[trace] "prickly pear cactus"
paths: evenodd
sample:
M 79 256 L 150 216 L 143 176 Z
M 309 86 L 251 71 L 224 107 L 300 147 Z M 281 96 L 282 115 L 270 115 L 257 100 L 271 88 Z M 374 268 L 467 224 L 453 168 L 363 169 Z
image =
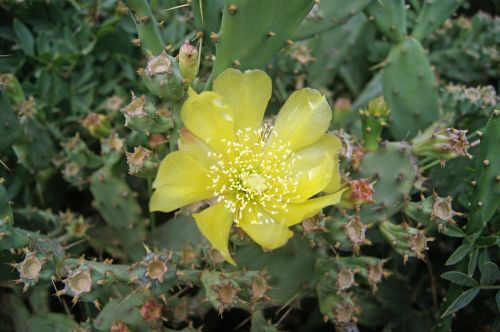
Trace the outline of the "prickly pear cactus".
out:
M 0 331 L 8 331 L 402 331 L 497 331 L 500 326 L 500 147 L 500 78 L 498 1 L 431 0 L 189 0 L 26 1 L 0 0 Z

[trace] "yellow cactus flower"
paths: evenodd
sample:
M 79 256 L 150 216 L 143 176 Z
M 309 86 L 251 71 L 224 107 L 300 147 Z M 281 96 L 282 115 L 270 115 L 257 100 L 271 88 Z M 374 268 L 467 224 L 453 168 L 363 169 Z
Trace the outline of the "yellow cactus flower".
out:
M 288 228 L 320 212 L 324 207 L 338 203 L 342 193 L 338 171 L 338 154 L 342 145 L 336 136 L 326 133 L 332 117 L 332 112 L 325 98 L 318 91 L 307 88 L 296 91 L 286 101 L 272 126 L 262 124 L 267 104 L 271 96 L 272 82 L 265 72 L 258 70 L 242 72 L 228 68 L 213 81 L 213 91 L 206 91 L 198 94 L 192 89 L 181 110 L 181 118 L 185 126 L 180 132 L 179 151 L 172 152 L 162 161 L 153 185 L 155 189 L 150 201 L 150 210 L 168 212 L 196 202 L 207 200 L 212 205 L 193 216 L 200 231 L 228 262 L 235 264 L 228 250 L 229 235 L 233 224 L 241 229 L 264 249 L 270 250 L 283 246 L 293 234 Z M 330 194 L 310 198 L 321 192 Z

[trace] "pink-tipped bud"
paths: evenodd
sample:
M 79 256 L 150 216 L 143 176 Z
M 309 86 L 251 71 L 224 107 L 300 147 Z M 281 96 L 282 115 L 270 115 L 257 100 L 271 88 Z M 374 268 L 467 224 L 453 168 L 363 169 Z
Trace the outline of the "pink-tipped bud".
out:
M 180 71 L 183 77 L 186 82 L 192 82 L 196 77 L 198 75 L 199 67 L 198 61 L 199 55 L 198 49 L 187 41 L 185 41 L 181 47 L 179 51 L 179 65 Z

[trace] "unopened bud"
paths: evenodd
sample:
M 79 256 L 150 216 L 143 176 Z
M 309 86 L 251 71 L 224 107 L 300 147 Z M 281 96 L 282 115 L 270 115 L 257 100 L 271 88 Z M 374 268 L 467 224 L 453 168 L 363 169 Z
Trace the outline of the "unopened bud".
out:
M 198 49 L 187 41 L 186 40 L 179 50 L 179 63 L 180 71 L 182 75 L 186 82 L 192 82 L 196 77 L 198 73 L 199 69 L 199 56 Z
M 369 151 L 375 151 L 378 147 L 381 135 L 382 129 L 387 126 L 387 120 L 390 110 L 383 96 L 381 96 L 372 100 L 368 103 L 368 109 L 360 111 L 362 123 L 363 130 L 362 130 L 364 145 L 365 149 Z

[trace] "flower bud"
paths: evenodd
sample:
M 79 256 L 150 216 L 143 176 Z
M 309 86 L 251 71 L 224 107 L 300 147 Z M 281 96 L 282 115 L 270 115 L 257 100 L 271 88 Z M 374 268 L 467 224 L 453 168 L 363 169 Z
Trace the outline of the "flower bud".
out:
M 175 59 L 168 55 L 163 51 L 159 56 L 150 56 L 148 60 L 147 66 L 142 76 L 143 80 L 150 92 L 164 99 L 177 100 L 181 99 L 184 95 L 184 88 L 183 79 L 179 69 L 179 65 Z
M 466 156 L 471 158 L 470 154 L 467 151 L 469 147 L 469 143 L 466 136 L 467 131 L 463 130 L 459 130 L 452 128 L 446 128 L 432 132 L 427 131 L 413 140 L 413 152 L 419 156 L 428 156 L 443 160 L 449 160 L 461 156 Z
M 367 151 L 375 151 L 378 147 L 381 133 L 383 128 L 387 126 L 387 118 L 390 112 L 390 110 L 387 105 L 383 96 L 378 97 L 378 98 L 371 100 L 368 104 L 367 110 L 361 110 L 360 112 L 362 123 L 362 133 L 364 142 L 364 146 Z
M 198 49 L 187 41 L 185 41 L 181 47 L 179 51 L 179 63 L 180 71 L 185 81 L 189 83 L 193 81 L 196 77 L 198 73 L 199 69 L 199 58 Z

